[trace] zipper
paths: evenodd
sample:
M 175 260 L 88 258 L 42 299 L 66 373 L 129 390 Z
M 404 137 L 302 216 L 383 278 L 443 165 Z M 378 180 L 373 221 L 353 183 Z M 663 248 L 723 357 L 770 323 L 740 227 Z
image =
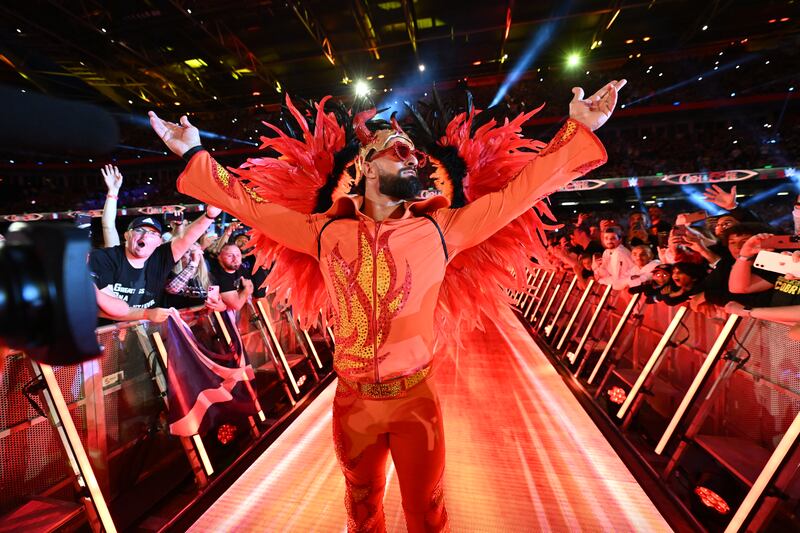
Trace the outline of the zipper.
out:
M 378 364 L 377 322 L 378 301 L 377 288 L 377 270 L 378 238 L 381 222 L 376 222 L 373 249 L 373 299 L 372 326 L 373 346 L 374 370 L 375 382 L 380 384 L 380 378 Z

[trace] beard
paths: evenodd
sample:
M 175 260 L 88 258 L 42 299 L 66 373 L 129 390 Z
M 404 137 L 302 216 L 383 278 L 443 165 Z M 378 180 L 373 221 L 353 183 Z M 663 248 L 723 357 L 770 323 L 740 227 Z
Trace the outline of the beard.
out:
M 421 183 L 416 175 L 407 177 L 402 176 L 402 172 L 409 169 L 405 168 L 395 174 L 384 174 L 382 172 L 379 176 L 379 192 L 394 199 L 403 200 L 408 200 L 416 198 L 421 191 L 422 187 Z

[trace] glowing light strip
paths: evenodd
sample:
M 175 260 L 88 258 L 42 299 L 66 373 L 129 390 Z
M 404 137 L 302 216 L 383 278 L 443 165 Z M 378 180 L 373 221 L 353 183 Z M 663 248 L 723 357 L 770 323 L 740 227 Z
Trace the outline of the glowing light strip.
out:
M 543 314 L 539 318 L 539 322 L 537 326 L 537 331 L 541 329 L 548 314 L 556 298 L 561 286 L 561 283 L 557 283 L 555 288 L 549 300 L 547 305 L 544 310 Z M 534 317 L 535 319 L 535 312 Z
M 226 346 L 230 346 L 231 342 L 231 337 L 228 331 L 226 326 L 222 320 L 221 315 L 219 311 L 213 311 L 225 339 Z
M 526 317 L 531 323 L 535 320 L 536 314 L 541 306 L 556 274 L 556 270 L 553 270 L 539 299 L 536 306 L 530 314 Z
M 791 450 L 800 435 L 800 413 L 798 413 L 763 469 L 726 528 L 724 533 L 734 533 L 739 531 L 753 508 L 761 497 L 783 461 Z
M 261 300 L 257 300 L 257 305 L 261 315 L 267 327 L 274 345 L 289 378 L 295 394 L 299 394 L 299 387 L 297 384 L 290 367 L 287 361 L 283 350 L 280 344 L 273 328 L 270 320 L 264 308 Z
M 634 294 L 622 315 L 619 322 L 611 336 L 607 342 L 606 346 L 587 381 L 588 384 L 592 384 L 600 369 L 602 364 L 610 352 L 617 339 L 639 299 L 641 295 L 641 293 Z
M 302 330 L 304 335 L 313 355 L 319 369 L 323 366 L 320 360 L 317 352 L 309 334 L 307 330 Z
M 571 364 L 574 364 L 580 352 L 583 348 L 597 319 L 605 304 L 609 296 L 612 289 L 611 285 L 607 285 L 589 322 L 579 343 L 574 352 L 569 353 L 569 360 Z
M 194 446 L 201 460 L 205 473 L 209 476 L 213 474 L 214 470 L 201 437 L 196 434 L 192 436 Z M 155 331 L 152 335 L 156 346 L 156 350 L 166 370 L 168 361 L 168 354 L 159 332 Z M 164 395 L 163 401 L 168 407 L 167 385 L 165 381 L 166 377 L 161 372 L 157 372 L 154 367 L 153 374 L 162 378 L 158 381 L 160 390 Z
M 606 30 L 610 29 L 610 28 L 617 18 L 621 11 L 621 9 L 617 9 L 617 10 L 614 14 L 606 27 Z
M 568 323 L 556 348 L 557 350 L 561 349 L 574 323 L 594 285 L 595 280 L 591 279 L 587 285 Z
M 530 290 L 534 285 L 537 281 L 539 277 L 543 270 L 537 269 L 532 276 L 529 274 L 528 281 L 525 288 L 522 292 L 523 295 L 518 305 L 521 309 L 528 298 L 533 296 Z
M 66 403 L 51 366 L 46 364 L 31 362 L 35 369 L 37 367 L 45 382 L 52 401 L 52 406 L 56 411 L 60 424 L 61 429 L 63 430 L 71 449 L 71 454 L 78 464 L 80 471 L 80 476 L 83 480 L 88 491 L 90 499 L 97 512 L 99 520 L 107 533 L 116 533 L 116 528 L 85 451 Z
M 572 279 L 556 312 L 551 322 L 545 329 L 545 333 L 549 336 L 551 331 L 555 326 L 558 319 L 561 315 L 570 295 L 576 284 L 577 280 L 577 276 L 572 278 Z
M 678 308 L 676 313 L 645 366 L 641 372 L 616 416 L 620 419 L 622 419 L 640 390 L 644 382 L 649 375 L 665 348 L 687 311 L 687 307 L 682 306 Z
M 663 451 L 672 435 L 675 429 L 692 402 L 703 381 L 727 343 L 732 332 L 738 325 L 740 321 L 740 317 L 736 315 L 730 315 L 706 357 L 702 365 L 684 396 L 681 403 L 672 418 L 655 449 L 655 453 L 660 455 Z
M 548 274 L 547 273 L 539 279 L 539 281 L 535 291 L 532 295 L 528 304 L 527 309 L 525 309 L 523 313 L 523 317 L 526 317 L 533 305 L 535 301 L 540 300 L 540 294 L 543 289 L 544 285 L 544 280 Z
M 153 338 L 155 343 L 157 347 L 157 351 L 163 364 L 165 369 L 169 368 L 168 367 L 168 361 L 167 352 L 164 344 L 159 332 L 155 331 L 153 334 Z
M 515 306 L 520 307 L 527 296 L 527 289 L 535 280 L 539 275 L 539 271 L 537 270 L 534 276 L 533 281 L 531 281 L 531 272 L 528 272 L 525 286 L 523 290 L 516 292 L 515 301 Z

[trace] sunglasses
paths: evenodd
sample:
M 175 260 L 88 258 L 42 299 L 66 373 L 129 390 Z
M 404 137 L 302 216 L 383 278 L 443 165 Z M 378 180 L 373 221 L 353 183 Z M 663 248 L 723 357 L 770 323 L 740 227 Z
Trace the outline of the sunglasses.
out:
M 412 148 L 409 144 L 402 142 L 396 142 L 384 150 L 375 152 L 369 159 L 371 161 L 380 156 L 387 155 L 405 163 L 413 156 L 417 161 L 417 167 L 424 167 L 427 163 L 428 159 L 425 153 Z
M 143 227 L 139 227 L 132 230 L 131 231 L 132 233 L 140 235 L 151 236 L 156 236 L 160 238 L 161 238 L 161 234 L 155 231 L 149 230 Z

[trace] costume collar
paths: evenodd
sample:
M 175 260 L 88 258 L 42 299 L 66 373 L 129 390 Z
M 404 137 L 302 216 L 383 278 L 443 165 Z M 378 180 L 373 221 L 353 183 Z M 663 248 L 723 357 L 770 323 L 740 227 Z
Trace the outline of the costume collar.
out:
M 351 218 L 359 216 L 366 216 L 360 210 L 364 200 L 363 195 L 345 195 L 336 199 L 331 207 L 323 214 L 332 218 Z M 441 195 L 425 199 L 406 202 L 406 208 L 404 213 L 398 220 L 429 214 L 439 209 L 448 208 L 450 205 L 450 201 Z

